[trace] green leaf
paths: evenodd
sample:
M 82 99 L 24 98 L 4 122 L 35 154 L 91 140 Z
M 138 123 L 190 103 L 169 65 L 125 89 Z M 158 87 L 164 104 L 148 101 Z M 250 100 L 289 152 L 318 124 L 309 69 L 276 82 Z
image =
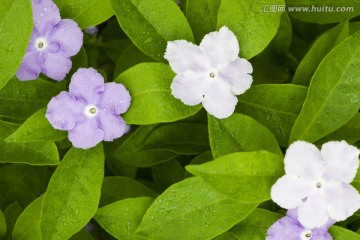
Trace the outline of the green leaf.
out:
M 360 105 L 360 68 L 356 67 L 360 62 L 360 33 L 351 36 L 342 42 L 329 53 L 320 64 L 313 77 L 310 84 L 307 96 L 300 114 L 295 123 L 291 132 L 290 143 L 297 140 L 305 140 L 309 142 L 314 142 L 334 131 L 338 129 L 352 118 L 358 112 Z
M 7 229 L 6 219 L 4 214 L 0 208 L 0 238 L 4 237 L 6 235 Z
M 4 212 L 4 213 L 6 220 L 7 229 L 7 233 L 4 239 L 5 240 L 10 240 L 12 239 L 12 235 L 13 229 L 15 225 L 17 219 L 20 215 L 22 213 L 23 209 L 17 201 L 16 201 L 11 204 L 7 206 Z
M 127 112 L 123 115 L 127 124 L 134 124 L 141 125 L 165 122 L 171 122 L 186 118 L 193 115 L 199 111 L 201 107 L 200 105 L 194 106 L 188 106 L 172 96 L 170 86 L 175 75 L 169 66 L 161 63 L 141 63 L 122 73 L 115 81 L 124 84 L 130 93 L 132 100 L 130 107 Z
M 316 39 L 312 46 L 303 59 L 300 63 L 298 67 L 292 80 L 292 83 L 302 85 L 308 86 L 312 77 L 320 63 L 327 54 L 336 46 L 343 40 L 349 36 L 349 21 L 344 22 L 339 24 L 335 27 L 326 32 Z
M 117 60 L 127 47 L 131 45 L 131 41 L 128 39 L 115 39 L 113 40 L 107 41 L 99 44 L 99 45 L 105 52 L 110 59 L 115 63 L 117 62 Z
M 236 112 L 240 112 L 253 118 L 268 128 L 275 136 L 281 146 L 286 147 L 288 143 L 288 141 L 292 127 L 300 111 L 307 94 L 307 88 L 300 86 L 288 84 L 271 84 L 267 85 L 257 85 L 252 87 L 246 92 L 238 98 L 239 102 L 236 108 Z
M 138 48 L 149 56 L 159 61 L 164 61 L 163 57 L 166 47 L 168 41 L 183 39 L 190 41 L 193 41 L 193 35 L 190 27 L 186 19 L 177 5 L 173 1 L 155 0 L 110 0 L 111 5 L 119 22 L 120 26 Z
M 31 0 L 14 0 L 12 1 L 0 0 L 0 57 L 1 55 L 0 64 L 0 89 L 3 88 L 10 79 L 17 71 L 21 63 L 29 42 L 33 26 Z M 0 100 L 2 94 L 0 90 Z
M 226 26 L 235 33 L 239 41 L 240 49 L 240 55 L 245 58 L 249 59 L 255 56 L 265 49 L 277 32 L 280 22 L 281 12 L 264 12 L 262 9 L 270 4 L 267 0 L 260 0 L 256 1 L 250 0 L 222 0 L 220 5 L 217 24 L 219 29 L 222 26 Z M 274 0 L 270 3 L 275 5 L 284 5 L 284 0 Z
M 72 64 L 72 68 L 70 74 L 67 76 L 71 76 L 80 68 L 87 68 L 88 66 L 88 62 L 87 55 L 86 51 L 84 47 L 81 47 L 80 51 L 74 56 L 71 58 Z
M 90 27 L 95 26 L 107 20 L 114 14 L 109 3 L 109 0 L 79 0 L 75 1 L 71 0 L 54 0 L 60 11 L 62 18 L 69 18 L 77 22 L 80 28 L 84 29 Z
M 153 199 L 148 197 L 143 197 L 141 198 L 134 198 L 126 199 L 119 201 L 98 209 L 94 218 L 100 225 L 100 226 L 117 239 L 126 240 L 126 239 L 130 240 L 134 239 L 132 235 L 134 234 L 147 210 L 153 201 Z
M 329 232 L 332 236 L 334 239 L 349 240 L 360 240 L 360 234 L 358 234 L 345 228 L 344 228 L 337 226 L 332 226 L 331 228 L 330 226 Z
M 220 5 L 221 0 L 187 0 L 186 5 L 186 16 L 193 31 L 195 36 L 195 40 L 199 43 L 203 39 L 204 35 L 208 33 L 216 30 L 218 10 Z
M 13 239 L 20 240 L 41 240 L 43 239 L 41 234 L 40 227 L 41 208 L 43 199 L 43 196 L 41 196 L 28 205 L 18 218 L 14 227 L 14 229 L 12 235 Z
M 186 173 L 184 169 L 180 163 L 178 161 L 174 160 L 170 160 L 170 161 L 156 165 L 156 166 L 152 167 L 152 173 L 153 179 L 156 184 L 161 190 L 165 190 L 166 189 L 170 186 L 184 179 Z
M 199 178 L 190 178 L 171 186 L 161 195 L 157 198 L 147 211 L 136 233 L 148 239 L 165 240 L 169 240 L 210 239 L 229 229 L 236 223 L 245 218 L 257 206 L 254 204 L 246 204 L 235 201 L 228 198 L 224 195 L 217 192 L 202 180 Z
M 42 108 L 46 107 L 51 98 L 56 95 L 61 91 L 56 85 L 44 80 L 39 79 L 32 81 L 28 81 L 22 82 L 15 78 L 12 78 L 7 84 L 4 88 L 0 89 L 0 116 L 12 118 L 27 118 L 33 114 L 38 110 Z
M 16 124 L 0 121 L 0 163 L 22 163 L 34 165 L 57 165 L 60 161 L 56 145 L 52 142 L 45 142 L 23 143 L 8 143 L 4 141 L 5 139 L 17 130 L 19 126 Z
M 280 24 L 277 32 L 275 36 L 271 42 L 271 47 L 276 53 L 280 54 L 284 54 L 288 53 L 291 44 L 292 36 L 292 28 L 291 21 L 287 13 L 283 13 L 281 16 Z
M 265 151 L 259 151 L 255 152 L 242 152 L 234 153 L 218 158 L 213 161 L 199 165 L 190 165 L 186 166 L 186 170 L 195 175 L 203 179 L 218 191 L 231 197 L 239 201 L 247 203 L 260 203 L 270 199 L 270 190 L 275 181 L 284 174 L 284 168 L 283 159 L 281 156 Z
M 174 159 L 177 155 L 175 153 L 168 151 L 155 149 L 145 150 L 142 149 L 143 145 L 146 140 L 151 134 L 160 125 L 145 125 L 139 127 L 136 131 L 132 133 L 128 139 L 114 152 L 114 157 L 119 161 L 125 163 L 129 165 L 140 167 L 147 167 L 151 166 Z
M 69 240 L 96 240 L 92 234 L 86 229 L 86 227 L 82 229 L 79 232 L 72 236 Z
M 27 165 L 17 164 L 12 164 L 0 168 L 0 187 L 1 191 L 0 198 L 0 208 L 3 209 L 7 206 L 17 200 L 22 207 L 26 206 L 46 190 L 46 186 L 49 178 L 49 174 L 47 168 L 43 167 L 36 167 Z
M 70 149 L 61 162 L 50 180 L 48 187 L 43 200 L 41 212 L 41 232 L 44 239 L 60 240 L 64 239 L 68 239 L 86 225 L 96 212 L 100 198 L 101 186 L 104 174 L 104 157 L 102 145 L 100 144 L 93 148 L 88 150 L 84 150 L 73 148 Z
M 276 154 L 283 155 L 274 135 L 268 129 L 252 118 L 242 114 L 234 113 L 231 117 L 224 119 L 218 119 L 208 115 L 210 141 L 213 157 L 217 158 L 233 152 L 247 151 L 266 150 Z
M 101 194 L 100 205 L 101 207 L 123 199 L 129 198 L 146 197 L 150 197 L 155 198 L 158 194 L 152 190 L 137 181 L 133 179 L 121 176 L 108 176 L 110 177 L 105 177 L 102 185 Z
M 54 128 L 49 122 L 45 116 L 46 112 L 46 109 L 41 109 L 34 114 L 25 121 L 15 132 L 5 139 L 5 142 L 10 143 L 21 143 L 32 142 L 53 141 L 60 141 L 66 138 L 67 132 L 54 129 Z
M 286 0 L 287 10 L 291 16 L 301 21 L 319 23 L 321 24 L 338 22 L 355 17 L 355 16 L 360 15 L 360 2 L 356 0 L 339 1 L 327 0 L 322 0 L 321 2 L 317 2 L 312 0 Z M 346 8 L 350 7 L 350 9 Z

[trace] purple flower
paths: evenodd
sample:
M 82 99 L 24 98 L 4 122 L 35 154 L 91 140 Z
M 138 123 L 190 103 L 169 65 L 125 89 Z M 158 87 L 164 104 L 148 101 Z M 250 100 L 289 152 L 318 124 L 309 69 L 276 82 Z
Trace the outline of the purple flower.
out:
M 328 229 L 335 221 L 329 220 L 323 227 L 310 229 L 303 226 L 301 224 L 298 220 L 297 209 L 292 209 L 287 211 L 287 216 L 280 219 L 276 222 L 268 229 L 267 234 L 266 240 L 333 240 L 332 236 L 328 233 Z
M 86 69 L 80 68 L 72 77 L 68 92 L 63 91 L 58 95 L 52 98 L 48 105 L 46 116 L 52 126 L 56 129 L 69 131 L 69 139 L 75 147 L 85 149 L 93 147 L 102 141 L 111 141 L 122 136 L 128 129 L 123 119 L 118 115 L 126 112 L 130 104 L 131 100 L 129 93 L 123 85 L 112 82 L 105 84 L 102 76 L 93 68 Z
M 42 71 L 47 76 L 58 81 L 63 80 L 68 72 L 70 71 L 72 64 L 70 57 L 76 55 L 79 51 L 83 43 L 83 34 L 77 23 L 72 20 L 68 19 L 61 20 L 59 10 L 55 4 L 50 0 L 32 0 L 34 26 L 31 38 L 25 55 L 16 75 L 18 79 L 24 81 L 37 79 Z

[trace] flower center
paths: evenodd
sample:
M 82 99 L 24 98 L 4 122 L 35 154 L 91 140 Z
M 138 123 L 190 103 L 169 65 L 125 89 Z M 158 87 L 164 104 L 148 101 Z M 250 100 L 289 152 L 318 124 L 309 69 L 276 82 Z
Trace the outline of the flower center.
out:
M 209 73 L 208 74 L 209 77 L 212 78 L 216 78 L 217 74 L 217 70 L 215 69 L 211 69 Z
M 311 230 L 307 230 L 303 232 L 302 231 L 301 238 L 303 240 L 310 240 L 312 236 L 312 234 Z
M 317 187 L 315 188 L 321 189 L 324 185 L 325 183 L 323 179 L 321 179 L 317 181 L 315 185 Z
M 89 105 L 85 107 L 84 114 L 88 117 L 93 117 L 97 115 L 98 111 L 97 107 L 94 105 Z
M 47 43 L 45 38 L 37 38 L 35 43 L 35 47 L 40 51 L 44 50 L 47 46 Z

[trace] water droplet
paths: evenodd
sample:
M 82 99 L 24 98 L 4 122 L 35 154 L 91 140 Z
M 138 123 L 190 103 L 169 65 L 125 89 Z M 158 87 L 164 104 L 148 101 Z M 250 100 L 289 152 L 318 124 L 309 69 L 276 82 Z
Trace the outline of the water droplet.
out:
M 47 10 L 47 8 L 43 8 L 43 11 L 46 12 Z
M 40 16 L 43 17 L 45 15 L 42 13 L 40 13 Z
M 149 38 L 147 39 L 143 42 L 148 43 L 152 42 L 152 38 Z

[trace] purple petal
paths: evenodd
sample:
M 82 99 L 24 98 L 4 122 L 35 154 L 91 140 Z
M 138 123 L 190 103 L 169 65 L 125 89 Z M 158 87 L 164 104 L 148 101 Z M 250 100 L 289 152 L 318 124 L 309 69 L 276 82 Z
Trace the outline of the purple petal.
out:
M 58 7 L 54 4 L 52 0 L 32 0 L 33 19 L 35 28 L 41 33 L 44 34 L 50 31 L 52 27 L 58 23 L 61 19 L 60 14 Z
M 126 112 L 130 105 L 131 99 L 131 97 L 129 93 L 124 86 L 124 85 L 111 82 L 113 83 L 107 83 L 105 84 L 105 88 L 100 100 L 99 105 L 102 108 L 110 109 L 111 110 L 115 112 L 113 113 L 120 114 Z
M 16 76 L 19 80 L 24 81 L 30 80 L 34 80 L 38 78 L 41 71 L 41 62 L 40 53 L 34 50 L 31 50 L 26 53 L 18 70 L 16 74 Z
M 99 124 L 104 133 L 104 138 L 102 138 L 106 141 L 112 141 L 117 138 L 121 137 L 126 131 L 127 130 L 126 125 L 124 121 L 121 117 L 110 112 L 111 111 L 103 110 L 98 116 Z
M 62 52 L 65 56 L 70 57 L 76 55 L 79 51 L 83 43 L 83 34 L 77 23 L 72 20 L 68 19 L 65 19 L 60 21 L 57 25 L 55 25 L 50 36 L 50 41 L 58 43 Z
M 283 217 L 276 222 L 268 229 L 267 233 L 268 237 L 265 239 L 270 240 L 301 240 L 300 236 L 304 229 L 301 225 L 298 224 L 290 218 L 288 217 Z
M 95 146 L 104 139 L 104 132 L 100 129 L 99 129 L 96 118 L 88 118 L 87 120 L 81 123 L 76 125 L 74 129 L 70 130 L 68 138 L 72 143 L 74 147 L 79 148 L 86 149 L 91 148 Z
M 310 239 L 319 240 L 331 240 L 333 239 L 331 235 L 326 231 L 319 229 L 313 229 L 312 232 L 312 238 Z
M 70 70 L 72 65 L 70 58 L 63 56 L 60 52 L 54 53 L 52 53 L 48 51 L 48 52 L 44 53 L 44 55 L 42 63 L 42 72 L 47 76 L 55 80 L 59 81 L 63 80 Z
M 95 69 L 91 68 L 85 69 L 87 68 L 79 68 L 74 74 L 71 79 L 71 82 L 69 86 L 69 92 L 75 95 L 75 96 L 84 98 L 88 104 L 92 104 L 97 105 L 99 100 L 100 92 L 104 91 L 105 87 L 104 80 L 102 76 Z
M 83 113 L 86 104 L 78 100 L 71 94 L 67 92 L 63 91 L 58 95 L 52 98 L 48 104 L 47 108 L 46 117 L 51 124 L 55 129 L 64 130 L 70 130 L 74 128 L 76 123 L 83 122 L 87 119 Z

